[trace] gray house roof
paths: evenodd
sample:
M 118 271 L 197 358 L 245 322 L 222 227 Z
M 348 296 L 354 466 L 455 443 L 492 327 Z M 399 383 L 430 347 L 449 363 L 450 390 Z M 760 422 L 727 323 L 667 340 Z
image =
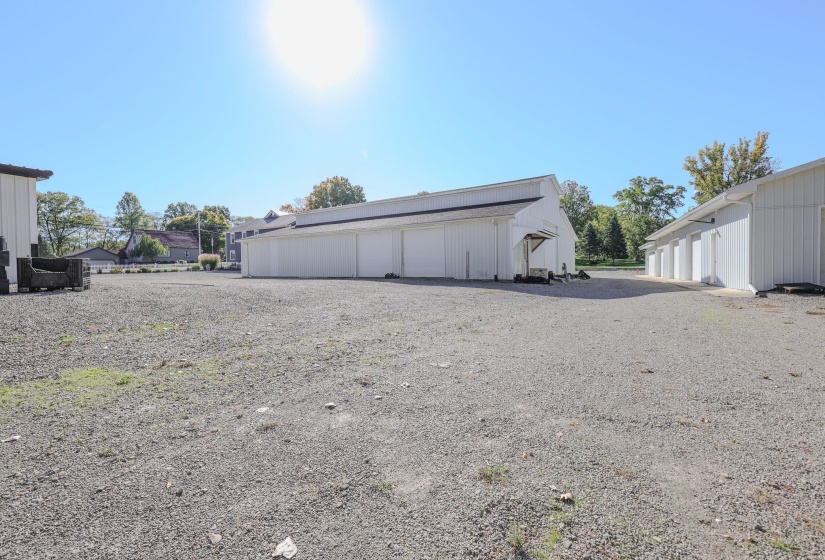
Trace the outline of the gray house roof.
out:
M 90 247 L 86 248 L 80 249 L 65 255 L 63 257 L 84 258 L 94 258 L 98 260 L 109 259 L 118 260 L 119 258 L 117 254 L 99 247 Z
M 539 197 L 514 201 L 451 208 L 382 216 L 296 227 L 288 228 L 261 234 L 245 241 L 276 237 L 283 237 L 306 234 L 329 233 L 352 230 L 374 229 L 408 225 L 413 225 L 460 220 L 509 216 L 513 215 L 537 201 Z
M 53 174 L 53 172 L 48 170 L 42 170 L 6 164 L 0 164 L 0 173 L 5 174 L 23 177 L 34 178 L 38 180 L 44 180 L 50 178 Z
M 154 230 L 137 229 L 132 231 L 132 236 L 140 236 L 144 234 L 161 242 L 165 247 L 172 248 L 192 249 L 199 250 L 197 236 L 191 232 Z
M 251 220 L 235 226 L 225 232 L 229 233 L 245 231 L 252 231 L 266 229 L 272 229 L 283 228 L 288 226 L 295 221 L 295 217 L 292 213 L 280 216 L 275 216 L 267 217 Z

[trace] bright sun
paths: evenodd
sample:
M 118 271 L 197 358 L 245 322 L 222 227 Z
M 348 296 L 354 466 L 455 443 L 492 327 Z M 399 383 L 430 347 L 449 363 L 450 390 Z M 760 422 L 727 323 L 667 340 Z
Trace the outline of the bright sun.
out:
M 357 0 L 275 0 L 269 16 L 269 33 L 278 56 L 285 68 L 300 80 L 319 89 L 338 85 L 355 75 L 366 58 L 368 47 L 368 27 L 364 11 Z

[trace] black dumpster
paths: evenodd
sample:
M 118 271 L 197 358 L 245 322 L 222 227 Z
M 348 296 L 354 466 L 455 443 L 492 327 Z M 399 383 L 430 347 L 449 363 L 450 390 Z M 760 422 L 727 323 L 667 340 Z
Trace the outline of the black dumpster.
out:
M 51 259 L 34 257 L 34 258 L 17 258 L 18 276 L 18 292 L 38 291 L 44 289 L 51 291 L 58 289 L 70 288 L 77 292 L 90 288 L 90 268 L 88 259 L 55 258 Z

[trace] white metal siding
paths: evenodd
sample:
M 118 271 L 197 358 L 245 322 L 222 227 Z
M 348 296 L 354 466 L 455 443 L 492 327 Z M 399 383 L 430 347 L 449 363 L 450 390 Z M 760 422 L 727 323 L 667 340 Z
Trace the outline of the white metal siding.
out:
M 820 226 L 820 252 L 819 254 L 820 258 L 819 285 L 825 284 L 825 208 L 821 209 Z
M 673 277 L 676 279 L 681 279 L 681 254 L 679 242 L 677 241 L 673 246 L 673 262 L 674 268 Z
M 317 277 L 328 277 L 335 278 L 355 276 L 355 234 L 343 234 L 341 235 L 329 235 L 309 236 L 278 240 L 278 266 L 279 276 L 312 278 Z
M 393 271 L 393 238 L 391 230 L 374 232 L 357 233 L 357 258 L 358 262 L 357 273 L 358 277 L 383 277 L 388 273 Z
M 447 278 L 464 279 L 479 279 L 492 280 L 496 274 L 495 269 L 496 256 L 495 251 L 495 241 L 496 227 L 492 221 L 469 221 L 449 224 L 445 226 L 446 272 Z
M 692 263 L 691 278 L 694 281 L 701 282 L 702 278 L 702 257 L 701 244 L 702 246 L 701 234 L 695 234 L 691 236 L 691 265 Z
M 445 277 L 445 232 L 443 227 L 432 228 L 411 229 L 402 231 L 403 277 Z
M 820 230 L 822 207 L 825 203 L 825 167 L 818 167 L 760 185 L 755 196 L 755 216 L 754 227 L 755 255 L 753 285 L 760 290 L 772 289 L 776 283 L 789 282 L 810 282 L 819 283 L 821 271 L 820 250 Z
M 436 193 L 432 195 L 411 197 L 364 205 L 355 205 L 297 214 L 296 221 L 299 226 L 386 215 L 433 210 L 447 208 L 525 199 L 541 196 L 540 181 L 529 183 L 480 189 L 460 190 L 439 195 Z
M 6 268 L 8 278 L 11 283 L 17 283 L 17 273 L 16 258 L 31 256 L 31 245 L 38 243 L 36 188 L 36 179 L 4 174 L 0 174 L 0 235 L 5 236 L 10 254 L 10 266 Z

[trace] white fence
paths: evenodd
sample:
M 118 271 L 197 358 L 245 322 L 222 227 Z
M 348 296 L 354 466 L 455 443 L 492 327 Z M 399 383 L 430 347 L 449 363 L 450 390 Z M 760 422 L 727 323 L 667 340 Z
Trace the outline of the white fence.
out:
M 150 269 L 169 270 L 175 269 L 180 272 L 189 271 L 193 265 L 200 267 L 199 263 L 172 264 L 142 263 L 132 263 L 128 264 L 90 264 L 90 274 L 102 274 L 111 273 L 112 268 L 118 268 L 122 272 L 129 270 L 132 272 L 136 272 L 140 269 L 145 267 Z M 240 271 L 240 266 L 235 263 L 229 263 L 221 262 L 217 267 L 222 270 L 236 270 Z

